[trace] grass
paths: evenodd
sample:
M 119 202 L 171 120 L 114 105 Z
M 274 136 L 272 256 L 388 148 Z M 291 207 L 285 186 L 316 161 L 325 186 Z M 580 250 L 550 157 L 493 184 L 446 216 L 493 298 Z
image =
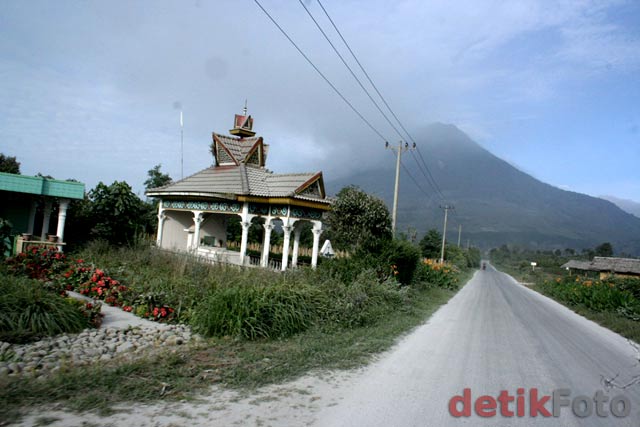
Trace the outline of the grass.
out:
M 372 356 L 391 347 L 398 337 L 420 324 L 457 291 L 449 279 L 445 285 L 431 285 L 424 280 L 411 286 L 402 286 L 379 272 L 389 269 L 385 265 L 369 268 L 361 263 L 340 263 L 337 271 L 328 260 L 316 270 L 306 269 L 283 273 L 229 266 L 212 266 L 196 262 L 189 257 L 164 253 L 149 248 L 117 249 L 96 243 L 75 257 L 84 259 L 84 265 L 93 263 L 129 287 L 149 297 L 157 298 L 176 308 L 179 320 L 210 336 L 199 342 L 134 361 L 103 362 L 84 367 L 64 368 L 47 378 L 0 379 L 0 420 L 16 418 L 28 407 L 56 403 L 75 411 L 95 410 L 107 414 L 115 404 L 122 403 L 190 399 L 214 385 L 249 390 L 265 385 L 290 380 L 313 370 L 354 368 L 368 362 Z M 460 274 L 459 283 L 464 285 L 471 273 Z M 437 271 L 438 276 L 451 274 L 442 269 Z
M 419 325 L 441 305 L 454 295 L 455 291 L 429 287 L 413 296 L 411 309 L 389 314 L 382 321 L 366 326 L 329 331 L 314 327 L 288 338 L 273 340 L 245 340 L 229 338 L 211 338 L 198 345 L 132 362 L 115 365 L 108 364 L 62 370 L 49 379 L 0 380 L 0 419 L 18 418 L 22 410 L 31 406 L 59 403 L 74 411 L 96 410 L 106 415 L 114 404 L 163 400 L 177 400 L 193 398 L 197 392 L 204 392 L 213 385 L 235 388 L 250 389 L 291 379 L 315 369 L 346 369 L 360 366 L 370 360 L 371 356 L 389 348 L 400 335 Z M 164 386 L 166 392 L 161 395 Z

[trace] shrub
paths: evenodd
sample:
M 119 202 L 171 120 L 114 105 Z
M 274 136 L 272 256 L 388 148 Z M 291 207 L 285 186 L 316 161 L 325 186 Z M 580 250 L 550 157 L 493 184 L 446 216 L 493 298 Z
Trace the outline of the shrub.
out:
M 449 264 L 441 264 L 437 261 L 432 259 L 426 259 L 421 263 L 419 264 L 416 270 L 413 283 L 418 287 L 431 286 L 441 287 L 447 289 L 457 289 L 459 285 L 457 274 L 458 270 Z
M 256 283 L 239 286 L 231 286 L 212 289 L 206 299 L 195 308 L 191 323 L 196 331 L 211 336 L 232 336 L 250 339 L 284 337 L 303 331 L 312 323 L 316 309 L 315 304 L 315 291 L 310 287 L 290 286 L 282 283 L 278 284 L 260 284 Z
M 541 285 L 541 290 L 554 298 L 571 305 L 581 305 L 589 309 L 599 312 L 605 311 L 618 313 L 633 320 L 640 319 L 640 301 L 634 297 L 634 290 L 633 283 L 623 279 L 594 280 L 580 277 L 564 276 L 566 277 L 558 277 L 554 282 L 546 281 Z
M 420 253 L 417 247 L 406 241 L 394 239 L 390 241 L 386 244 L 381 257 L 382 264 L 387 266 L 390 270 L 391 275 L 395 277 L 401 284 L 406 285 L 411 283 L 416 267 L 420 258 Z
M 23 342 L 60 333 L 72 333 L 79 332 L 89 326 L 89 319 L 83 316 L 76 306 L 65 298 L 43 289 L 40 283 L 21 277 L 16 277 L 5 275 L 2 279 L 0 286 L 0 340 L 10 342 Z

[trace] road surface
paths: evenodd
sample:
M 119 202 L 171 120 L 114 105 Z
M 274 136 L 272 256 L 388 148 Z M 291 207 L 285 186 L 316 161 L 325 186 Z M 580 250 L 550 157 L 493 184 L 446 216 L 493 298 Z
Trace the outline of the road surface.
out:
M 640 426 L 640 383 L 625 390 L 615 389 L 607 391 L 601 382 L 602 376 L 609 378 L 618 375 L 617 381 L 623 383 L 640 372 L 637 352 L 627 340 L 579 316 L 557 303 L 523 286 L 510 277 L 488 266 L 486 271 L 478 271 L 467 285 L 427 322 L 379 360 L 365 369 L 353 382 L 336 391 L 341 397 L 336 405 L 324 408 L 317 414 L 316 425 L 325 426 L 521 426 L 541 425 L 558 426 Z M 560 408 L 560 418 L 546 417 L 542 408 L 536 417 L 530 417 L 532 389 L 538 389 L 538 401 L 555 390 L 567 389 L 569 406 Z M 465 388 L 470 389 L 470 416 L 453 417 L 449 410 L 450 398 L 462 394 Z M 481 394 L 494 397 L 496 415 L 492 417 L 493 404 L 490 399 L 481 401 L 480 413 L 489 416 L 481 418 L 473 404 Z M 617 397 L 615 410 L 624 416 L 624 403 L 630 407 L 629 416 L 617 418 L 611 413 L 610 400 Z M 520 405 L 525 411 L 522 417 L 517 415 L 518 396 L 525 396 Z M 461 412 L 465 409 L 464 399 L 460 398 L 454 409 Z M 592 406 L 589 416 L 587 404 L 576 396 L 587 396 Z M 575 415 L 571 407 L 574 399 L 583 418 Z M 553 410 L 552 401 L 543 405 L 550 414 Z M 502 399 L 503 415 L 498 398 L 503 390 L 507 393 Z M 597 404 L 593 399 L 598 391 L 604 391 Z

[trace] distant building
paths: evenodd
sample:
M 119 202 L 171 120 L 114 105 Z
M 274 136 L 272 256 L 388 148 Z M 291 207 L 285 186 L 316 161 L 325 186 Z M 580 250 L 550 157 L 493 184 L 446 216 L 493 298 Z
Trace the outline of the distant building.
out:
M 580 261 L 572 260 L 560 267 L 570 271 L 589 271 L 599 273 L 601 280 L 612 275 L 619 277 L 625 277 L 640 278 L 640 259 L 609 257 L 594 257 L 592 261 Z
M 316 267 L 319 250 L 319 241 L 322 230 L 323 214 L 330 209 L 331 202 L 326 198 L 322 172 L 287 174 L 275 174 L 265 168 L 268 151 L 268 145 L 252 131 L 253 119 L 247 115 L 245 107 L 244 115 L 235 115 L 235 126 L 230 131 L 231 136 L 214 133 L 211 149 L 214 159 L 214 165 L 179 181 L 160 188 L 149 189 L 145 195 L 159 198 L 157 245 L 162 248 L 189 251 L 198 255 L 240 265 L 248 265 L 247 242 L 250 227 L 264 227 L 264 236 L 260 266 L 269 267 L 269 253 L 271 233 L 275 223 L 281 223 L 284 239 L 281 270 L 287 269 L 291 237 L 293 233 L 292 265 L 296 266 L 302 222 L 312 222 L 313 240 L 312 266 Z M 228 219 L 233 216 L 240 216 L 242 231 L 240 253 L 226 249 Z
M 14 251 L 22 251 L 26 246 L 36 244 L 57 246 L 61 251 L 64 246 L 64 235 L 67 210 L 71 199 L 82 199 L 84 195 L 85 184 L 78 182 L 57 180 L 40 176 L 30 176 L 4 173 L 0 173 L 0 218 L 9 220 L 12 225 L 11 234 L 15 236 L 14 243 Z

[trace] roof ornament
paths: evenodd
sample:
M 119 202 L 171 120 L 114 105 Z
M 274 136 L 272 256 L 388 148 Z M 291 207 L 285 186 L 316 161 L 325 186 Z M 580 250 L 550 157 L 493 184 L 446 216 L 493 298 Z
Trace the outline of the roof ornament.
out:
M 248 110 L 247 105 L 247 101 L 245 98 L 245 102 L 242 115 L 238 114 L 235 115 L 234 128 L 230 130 L 230 133 L 241 138 L 247 137 L 251 137 L 255 136 L 255 132 L 252 130 L 253 122 L 253 118 L 247 114 Z

